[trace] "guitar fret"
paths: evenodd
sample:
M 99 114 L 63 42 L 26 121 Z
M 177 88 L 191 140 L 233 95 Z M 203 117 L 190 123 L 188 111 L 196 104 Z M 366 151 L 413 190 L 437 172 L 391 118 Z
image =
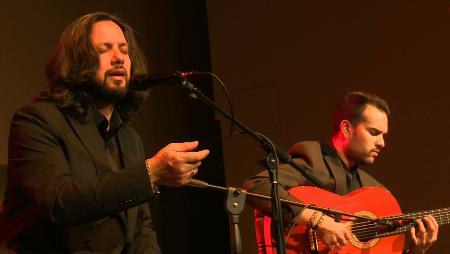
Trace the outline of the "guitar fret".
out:
M 358 238 L 363 239 L 366 237 L 369 239 L 375 238 L 379 238 L 401 234 L 407 232 L 410 228 L 414 226 L 414 223 L 410 223 L 400 227 L 387 232 L 378 232 L 377 225 L 369 222 L 356 222 L 353 226 L 354 233 L 358 235 Z M 434 216 L 436 220 L 439 225 L 446 224 L 450 223 L 450 208 L 441 208 L 443 209 L 438 209 L 426 211 L 407 214 L 390 216 L 384 217 L 379 219 L 386 220 L 413 220 L 418 219 L 430 214 Z
M 444 208 L 440 209 L 437 209 L 426 211 L 419 212 L 400 215 L 397 215 L 384 217 L 381 219 L 388 219 L 386 220 L 393 219 L 411 219 L 413 220 L 422 218 L 426 216 L 427 215 L 433 215 L 435 218 L 438 224 L 441 225 L 450 223 L 450 208 Z
M 399 215 L 387 216 L 379 219 L 386 220 L 413 220 L 420 219 L 428 215 L 433 215 L 439 225 L 448 224 L 450 223 L 450 208 L 445 208 L 437 209 L 426 211 L 412 213 Z M 415 225 L 411 223 L 398 228 L 388 232 L 378 233 L 375 234 L 377 238 L 379 238 L 401 234 L 406 232 Z

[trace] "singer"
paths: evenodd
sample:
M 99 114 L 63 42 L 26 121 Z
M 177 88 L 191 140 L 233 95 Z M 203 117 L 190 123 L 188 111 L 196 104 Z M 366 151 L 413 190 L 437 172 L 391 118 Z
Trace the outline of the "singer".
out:
M 388 131 L 388 118 L 390 110 L 386 101 L 375 95 L 363 92 L 349 92 L 335 107 L 333 117 L 333 131 L 330 143 L 311 141 L 296 143 L 289 151 L 297 164 L 312 172 L 316 176 L 326 185 L 326 190 L 337 194 L 343 195 L 363 186 L 377 186 L 382 187 L 381 183 L 359 168 L 359 165 L 369 165 L 373 163 L 385 146 L 384 138 Z M 348 243 L 351 238 L 351 233 L 345 223 L 337 223 L 330 217 L 322 213 L 309 209 L 302 209 L 298 207 L 285 205 L 283 207 L 284 223 L 307 224 L 316 230 L 318 236 L 330 251 L 337 251 Z M 412 227 L 410 233 L 411 239 L 409 249 L 404 250 L 404 253 L 424 254 L 437 239 L 438 231 L 437 221 L 430 215 L 416 221 L 417 227 Z M 289 165 L 280 165 L 279 172 L 280 198 L 298 201 L 286 191 L 296 186 L 313 185 L 297 171 Z M 244 187 L 249 191 L 270 195 L 270 182 L 266 170 L 247 180 Z M 264 214 L 270 214 L 270 202 L 258 200 L 251 200 L 253 206 Z M 256 219 L 261 222 L 261 218 Z
M 117 17 L 104 12 L 97 12 L 80 17 L 67 27 L 47 65 L 47 84 L 38 94 L 32 103 L 18 110 L 13 117 L 10 128 L 8 178 L 3 211 L 0 215 L 0 250 L 9 253 L 160 253 L 148 203 L 158 194 L 157 185 L 184 186 L 196 174 L 201 162 L 209 154 L 208 150 L 195 151 L 199 142 L 171 143 L 152 156 L 146 156 L 140 136 L 128 125 L 139 112 L 148 92 L 132 89 L 129 84 L 138 76 L 147 76 L 147 68 L 143 56 L 130 27 Z

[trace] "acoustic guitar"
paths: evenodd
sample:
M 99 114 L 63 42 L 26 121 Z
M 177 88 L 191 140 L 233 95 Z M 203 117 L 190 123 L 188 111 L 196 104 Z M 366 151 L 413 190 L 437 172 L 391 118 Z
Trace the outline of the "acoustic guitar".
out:
M 411 227 L 415 225 L 414 220 L 418 219 L 430 214 L 434 216 L 439 225 L 450 223 L 450 207 L 414 213 L 402 214 L 399 204 L 388 190 L 378 187 L 366 187 L 360 188 L 344 196 L 340 196 L 316 187 L 302 186 L 290 189 L 289 193 L 303 202 L 333 209 L 367 218 L 377 219 L 372 221 L 357 219 L 353 221 L 345 221 L 350 218 L 341 217 L 340 223 L 348 223 L 353 238 L 344 246 L 338 249 L 331 250 L 315 236 L 315 232 L 303 225 L 299 225 L 286 229 L 286 253 L 293 254 L 401 254 L 404 247 L 405 237 L 404 233 L 409 231 Z M 276 246 L 271 237 L 271 218 L 264 216 L 262 223 L 256 222 L 258 249 L 258 253 L 270 254 L 277 253 L 271 246 Z

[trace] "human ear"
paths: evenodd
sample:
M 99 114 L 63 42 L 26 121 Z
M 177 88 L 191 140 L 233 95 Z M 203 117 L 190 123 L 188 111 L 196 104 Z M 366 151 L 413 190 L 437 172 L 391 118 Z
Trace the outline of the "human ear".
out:
M 342 120 L 340 124 L 340 129 L 345 138 L 348 138 L 351 133 L 353 128 L 351 123 L 347 120 Z

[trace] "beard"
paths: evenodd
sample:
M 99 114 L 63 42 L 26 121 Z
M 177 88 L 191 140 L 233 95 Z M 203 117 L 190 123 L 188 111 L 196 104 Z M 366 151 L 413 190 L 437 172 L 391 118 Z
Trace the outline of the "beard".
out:
M 374 164 L 375 160 L 375 158 L 368 156 L 364 156 L 366 157 L 361 157 L 358 162 L 360 164 L 368 166 Z
M 362 145 L 362 144 L 357 141 L 353 140 L 349 145 L 346 152 L 348 158 L 352 161 L 356 162 L 357 164 L 366 165 L 366 166 L 374 164 L 375 160 L 375 157 L 371 156 L 371 154 L 369 154 L 373 151 L 366 151 Z
M 104 103 L 110 104 L 114 104 L 122 100 L 128 92 L 129 80 L 126 75 L 124 80 L 115 80 L 111 79 L 109 73 L 107 72 L 104 77 L 103 81 L 96 80 L 89 85 L 85 87 L 87 93 L 95 100 Z M 121 83 L 125 82 L 125 84 Z

